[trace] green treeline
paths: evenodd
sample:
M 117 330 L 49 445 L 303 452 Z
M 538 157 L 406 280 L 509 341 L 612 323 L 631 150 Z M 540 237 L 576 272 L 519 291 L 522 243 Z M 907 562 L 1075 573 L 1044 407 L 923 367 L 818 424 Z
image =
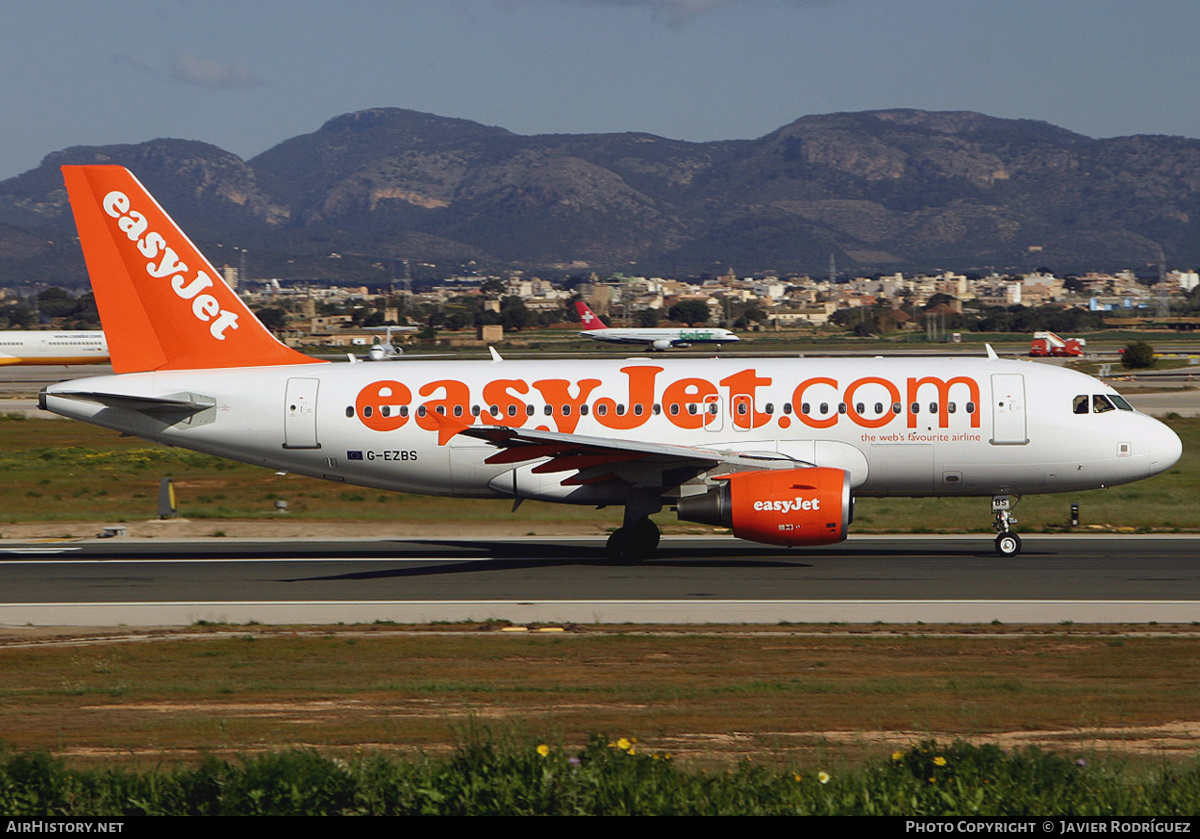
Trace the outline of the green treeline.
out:
M 1200 811 L 1200 763 L 1184 767 L 1132 768 L 1113 758 L 1103 761 L 1073 759 L 1031 748 L 1006 752 L 995 746 L 925 742 L 897 752 L 879 764 L 851 770 L 815 767 L 782 771 L 745 763 L 728 770 L 683 769 L 667 755 L 641 753 L 635 742 L 596 737 L 578 752 L 551 746 L 498 744 L 488 737 L 463 745 L 447 758 L 402 759 L 374 754 L 341 759 L 309 750 L 249 756 L 233 762 L 210 757 L 197 766 L 132 770 L 119 768 L 73 769 L 44 752 L 0 753 L 0 812 L 8 816 L 263 815 L 439 814 L 448 815 L 666 815 L 818 814 L 1042 816 L 1059 815 L 1130 816 L 1194 815 Z

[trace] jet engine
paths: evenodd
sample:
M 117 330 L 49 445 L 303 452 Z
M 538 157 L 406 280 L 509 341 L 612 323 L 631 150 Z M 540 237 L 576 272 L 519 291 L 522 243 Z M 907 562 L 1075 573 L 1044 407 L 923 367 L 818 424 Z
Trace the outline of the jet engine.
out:
M 671 349 L 674 345 L 671 340 L 663 339 L 654 340 L 651 345 L 652 349 L 660 351 Z
M 677 510 L 679 519 L 733 528 L 734 535 L 747 540 L 792 547 L 831 544 L 844 540 L 853 517 L 853 503 L 850 492 L 850 476 L 845 470 L 823 467 L 812 467 L 735 473 L 716 477 L 724 484 L 704 494 L 679 499 Z

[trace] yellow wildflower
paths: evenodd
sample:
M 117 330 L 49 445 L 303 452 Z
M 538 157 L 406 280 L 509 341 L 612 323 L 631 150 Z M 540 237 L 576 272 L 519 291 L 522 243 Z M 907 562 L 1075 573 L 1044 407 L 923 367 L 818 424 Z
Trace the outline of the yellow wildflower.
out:
M 547 757 L 550 752 L 550 747 L 546 744 L 539 744 L 536 750 L 538 754 L 542 757 Z
M 627 738 L 623 737 L 616 742 L 617 747 L 625 751 L 629 751 L 631 747 L 630 741 Z
M 945 758 L 940 756 L 934 758 L 934 764 L 940 767 L 944 766 L 948 763 Z
M 822 770 L 818 774 L 818 779 L 821 784 L 827 784 L 829 781 L 831 776 L 826 772 Z
M 892 753 L 892 761 L 899 761 L 903 759 L 904 754 L 902 750 L 898 750 Z

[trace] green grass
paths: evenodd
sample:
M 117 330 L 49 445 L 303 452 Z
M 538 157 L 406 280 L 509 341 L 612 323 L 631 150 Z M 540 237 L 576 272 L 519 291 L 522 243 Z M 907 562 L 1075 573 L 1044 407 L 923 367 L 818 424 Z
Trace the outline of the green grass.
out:
M 1005 752 L 997 747 L 927 741 L 896 751 L 888 760 L 851 771 L 812 765 L 773 771 L 746 761 L 721 773 L 677 767 L 667 753 L 642 753 L 636 741 L 595 736 L 582 748 L 494 739 L 485 732 L 474 736 L 448 757 L 401 759 L 366 753 L 345 760 L 306 750 L 247 756 L 235 761 L 208 758 L 196 767 L 156 767 L 145 770 L 72 770 L 43 752 L 0 754 L 0 811 L 11 817 L 186 815 L 876 815 L 907 816 L 1193 816 L 1200 808 L 1200 765 L 1133 770 L 1117 762 L 1077 761 L 1035 748 Z

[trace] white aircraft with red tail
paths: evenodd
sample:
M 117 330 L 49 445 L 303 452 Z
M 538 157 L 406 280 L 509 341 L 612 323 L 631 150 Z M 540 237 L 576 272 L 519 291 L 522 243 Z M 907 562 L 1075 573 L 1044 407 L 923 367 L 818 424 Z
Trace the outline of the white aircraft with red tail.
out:
M 576 301 L 575 306 L 585 330 L 577 334 L 602 342 L 640 345 L 646 348 L 660 351 L 675 348 L 688 348 L 698 344 L 715 344 L 719 345 L 740 341 L 739 337 L 729 329 L 710 327 L 655 327 L 633 328 L 609 327 L 583 301 Z
M 657 545 L 660 531 L 648 516 L 673 506 L 682 520 L 727 526 L 742 539 L 791 547 L 826 545 L 846 538 L 856 496 L 979 496 L 991 498 L 999 553 L 1012 556 L 1021 549 L 1010 508 L 1022 494 L 1084 490 L 1135 481 L 1169 469 L 1181 456 L 1181 441 L 1169 427 L 1135 410 L 1109 386 L 1084 374 L 1038 363 L 988 358 L 504 360 L 383 361 L 369 364 L 328 364 L 281 345 L 258 321 L 135 178 L 120 166 L 67 166 L 64 174 L 116 374 L 50 385 L 39 396 L 46 410 L 148 439 L 289 472 L 382 489 L 441 495 L 625 506 L 624 523 L 608 541 L 614 559 L 647 557 Z

